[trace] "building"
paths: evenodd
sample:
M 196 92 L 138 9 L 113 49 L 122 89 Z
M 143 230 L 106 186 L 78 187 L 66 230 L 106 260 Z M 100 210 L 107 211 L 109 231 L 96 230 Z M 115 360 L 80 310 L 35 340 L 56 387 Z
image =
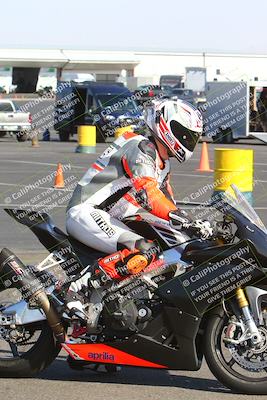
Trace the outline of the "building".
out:
M 44 49 L 0 49 L 0 86 L 4 86 L 7 92 L 14 90 L 18 92 L 32 93 L 40 87 L 51 86 L 55 88 L 57 80 L 69 79 L 107 81 L 113 82 L 118 81 L 126 82 L 132 90 L 142 84 L 150 83 L 158 84 L 160 75 L 184 75 L 186 67 L 207 67 L 207 81 L 214 81 L 267 80 L 267 55 L 231 54 L 199 53 L 142 52 L 109 51 L 52 50 Z

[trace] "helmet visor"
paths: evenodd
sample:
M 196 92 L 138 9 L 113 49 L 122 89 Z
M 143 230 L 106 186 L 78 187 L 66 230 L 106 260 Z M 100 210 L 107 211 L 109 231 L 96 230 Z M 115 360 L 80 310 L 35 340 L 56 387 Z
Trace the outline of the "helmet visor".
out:
M 177 122 L 178 121 L 172 120 L 170 123 L 170 127 L 173 134 L 181 144 L 184 148 L 188 149 L 192 153 L 194 149 L 200 138 L 201 134 L 190 130 Z

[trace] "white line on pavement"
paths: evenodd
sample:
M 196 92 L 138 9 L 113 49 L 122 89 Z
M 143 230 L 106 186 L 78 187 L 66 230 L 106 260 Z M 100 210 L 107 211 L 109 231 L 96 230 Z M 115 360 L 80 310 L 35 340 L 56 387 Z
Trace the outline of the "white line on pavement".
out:
M 18 204 L 8 203 L 10 204 L 4 203 L 0 203 L 0 207 L 23 207 L 38 208 L 38 207 L 42 208 L 46 207 L 43 205 L 34 204 L 28 205 L 22 204 Z M 196 203 L 192 202 L 192 203 L 189 202 L 185 203 L 182 201 L 177 201 L 177 204 L 186 204 L 182 207 L 185 208 L 191 208 L 194 206 L 201 206 L 199 205 L 207 206 L 207 204 L 205 203 Z M 56 208 L 66 208 L 66 205 L 58 205 L 54 206 L 53 204 L 53 209 Z M 254 207 L 255 210 L 266 210 L 267 208 L 267 207 Z M 45 205 L 48 207 L 49 209 L 49 205 Z
M 200 178 L 202 177 L 209 178 L 213 178 L 213 175 L 202 175 L 201 173 L 199 174 L 194 174 L 178 173 L 171 173 L 171 176 L 177 176 L 194 177 Z M 267 183 L 267 181 L 265 180 L 261 180 L 255 179 L 254 182 Z
M 54 163 L 50 163 L 38 162 L 30 161 L 14 160 L 4 159 L 0 159 L 0 162 L 20 163 L 23 164 L 32 164 L 41 165 L 52 166 L 56 166 L 59 164 Z M 77 166 L 71 164 L 71 168 L 83 169 L 87 169 L 85 167 Z M 62 163 L 63 165 L 65 164 L 63 163 Z
M 181 204 L 183 209 L 190 209 L 197 206 L 206 206 L 206 208 L 210 207 L 206 204 L 204 203 L 191 203 L 189 202 L 185 203 L 181 201 L 176 201 L 177 204 Z M 256 210 L 266 210 L 267 208 L 267 207 L 253 207 L 255 211 Z
M 267 166 L 267 163 L 254 162 L 254 166 Z M 190 161 L 199 161 L 199 159 L 197 158 L 191 158 Z M 210 158 L 209 157 L 209 160 L 212 164 L 214 161 L 214 160 Z
M 7 162 L 14 163 L 29 164 L 44 165 L 51 166 L 57 166 L 57 163 L 49 163 L 33 161 L 14 160 L 6 159 L 0 159 L 0 162 Z M 86 167 L 78 166 L 70 164 L 72 168 L 82 169 L 86 169 Z M 254 163 L 254 165 L 256 165 L 267 166 L 267 163 Z M 199 159 L 191 158 L 191 161 L 199 161 Z M 96 155 L 101 154 L 99 153 L 93 153 Z M 210 159 L 210 163 L 214 161 Z M 260 171 L 263 172 L 267 172 L 265 171 Z M 173 172 L 172 175 L 174 174 Z
M 31 209 L 36 207 L 45 208 L 49 208 L 49 204 L 47 205 L 36 205 L 32 204 L 32 205 L 19 204 L 5 203 L 0 203 L 0 207 L 21 207 L 25 209 L 25 207 L 29 207 Z M 54 206 L 50 208 L 53 210 L 55 208 L 66 208 L 66 205 L 55 205 L 57 206 L 52 205 Z
M 209 178 L 213 178 L 213 175 L 207 175 L 197 174 L 193 174 L 179 173 L 171 172 L 171 176 L 180 176 L 195 177 L 201 178 L 201 177 L 205 178 L 203 177 Z
M 178 176 L 192 177 L 199 178 L 201 177 L 206 178 L 212 178 L 212 176 L 204 175 L 185 174 L 182 174 L 174 173 L 171 175 Z M 0 186 L 20 187 L 27 187 L 31 185 L 31 184 L 26 185 L 17 183 L 18 184 L 0 182 Z M 39 186 L 32 189 L 36 189 L 49 190 L 47 189 L 64 191 L 70 192 L 74 190 L 72 189 L 59 189 L 51 187 L 45 187 Z M 267 183 L 267 181 L 265 180 L 257 180 L 256 178 L 255 182 L 263 183 Z
M 32 188 L 34 189 L 38 189 L 49 190 L 47 189 L 54 190 L 58 190 L 62 191 L 71 192 L 74 190 L 72 189 L 68 189 L 62 188 L 64 189 L 59 189 L 51 187 L 43 187 L 40 186 Z M 3 186 L 20 187 L 18 186 L 23 187 L 28 187 L 32 185 L 30 184 L 26 185 L 22 184 L 16 184 L 6 183 L 0 182 L 0 185 Z

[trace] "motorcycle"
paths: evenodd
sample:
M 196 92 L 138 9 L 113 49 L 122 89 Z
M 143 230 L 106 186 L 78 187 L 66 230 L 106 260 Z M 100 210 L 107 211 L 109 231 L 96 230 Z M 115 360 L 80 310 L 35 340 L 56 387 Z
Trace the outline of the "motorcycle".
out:
M 196 236 L 190 237 L 184 232 L 177 230 L 167 222 L 145 212 L 124 221 L 133 230 L 154 241 L 162 250 L 160 257 L 141 274 L 136 277 L 125 277 L 122 281 L 107 280 L 101 284 L 95 281 L 92 269 L 97 259 L 103 255 L 77 241 L 60 230 L 46 213 L 14 209 L 4 210 L 20 223 L 29 227 L 49 252 L 48 257 L 36 266 L 26 266 L 16 255 L 6 248 L 0 253 L 0 291 L 10 289 L 19 294 L 20 299 L 2 303 L 0 307 L 0 377 L 31 377 L 43 370 L 52 362 L 62 348 L 67 352 L 69 367 L 76 369 L 105 366 L 107 371 L 114 371 L 115 366 L 124 365 L 162 369 L 195 371 L 200 369 L 204 356 L 211 371 L 222 384 L 237 392 L 249 394 L 267 394 L 267 284 L 266 275 L 267 248 L 267 230 L 254 210 L 236 187 L 232 185 L 232 194 L 222 193 L 219 200 L 210 204 L 221 216 L 214 224 L 215 228 L 213 239 L 201 240 Z M 71 310 L 66 305 L 70 284 L 86 272 L 92 278 L 87 287 L 78 292 Z

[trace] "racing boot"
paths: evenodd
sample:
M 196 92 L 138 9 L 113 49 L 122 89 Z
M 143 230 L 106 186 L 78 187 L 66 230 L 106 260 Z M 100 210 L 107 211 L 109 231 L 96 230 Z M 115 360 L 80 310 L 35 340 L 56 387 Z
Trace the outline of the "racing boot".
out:
M 160 250 L 153 242 L 143 239 L 136 243 L 137 247 L 133 250 L 125 249 L 116 252 L 110 255 L 98 260 L 98 266 L 95 270 L 93 279 L 97 279 L 98 276 L 100 286 L 104 285 L 109 280 L 121 280 L 131 275 L 136 275 L 141 273 L 155 262 L 158 258 Z

